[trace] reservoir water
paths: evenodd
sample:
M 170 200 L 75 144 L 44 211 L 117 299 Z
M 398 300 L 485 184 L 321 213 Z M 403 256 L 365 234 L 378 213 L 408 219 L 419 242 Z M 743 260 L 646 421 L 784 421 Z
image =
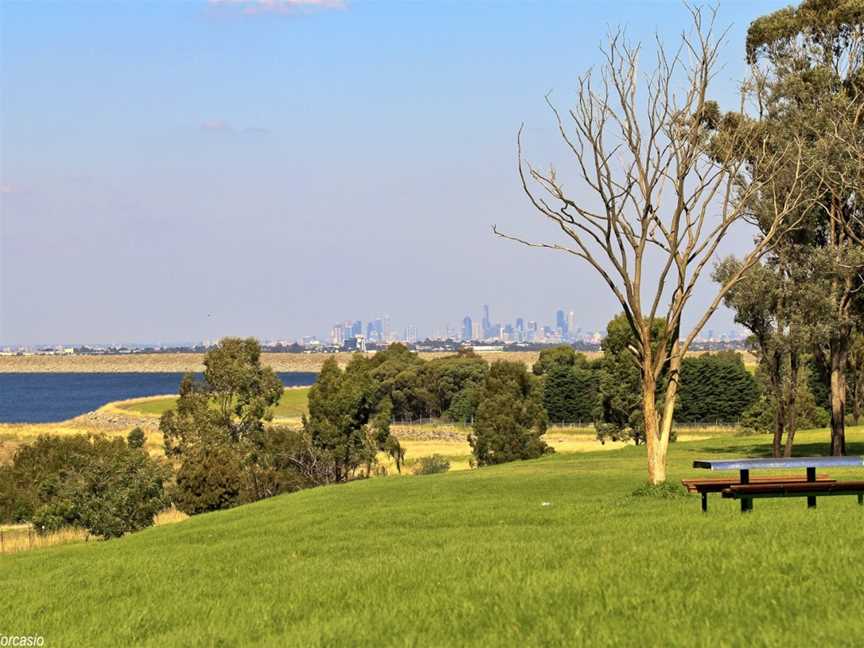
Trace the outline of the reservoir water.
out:
M 37 423 L 63 421 L 96 409 L 112 401 L 148 396 L 177 393 L 183 373 L 136 373 L 0 373 L 0 422 Z M 314 383 L 318 374 L 307 372 L 277 373 L 285 386 L 306 386 Z

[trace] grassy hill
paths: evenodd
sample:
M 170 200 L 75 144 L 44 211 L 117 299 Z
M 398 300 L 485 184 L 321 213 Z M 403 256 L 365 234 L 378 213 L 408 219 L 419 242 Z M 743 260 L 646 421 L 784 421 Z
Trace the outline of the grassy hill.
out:
M 280 418 L 298 418 L 307 413 L 309 387 L 285 389 L 279 403 L 274 410 L 274 416 Z M 128 412 L 160 416 L 165 412 L 176 407 L 177 397 L 153 397 L 155 398 L 136 399 L 117 405 L 117 407 Z
M 864 620 L 858 612 L 863 596 L 864 511 L 852 497 L 822 499 L 813 511 L 801 499 L 756 501 L 754 514 L 742 516 L 734 503 L 712 498 L 710 514 L 701 514 L 696 496 L 664 500 L 629 495 L 644 480 L 644 453 L 640 447 L 608 452 L 557 456 L 476 471 L 431 476 L 381 478 L 306 491 L 149 530 L 115 541 L 72 545 L 0 557 L 0 583 L 5 603 L 0 609 L 0 633 L 41 634 L 47 645 L 409 645 L 766 645 L 854 645 L 864 634 Z M 688 468 L 694 457 L 765 455 L 768 437 L 729 437 L 675 444 L 670 468 L 674 479 L 700 473 Z M 825 450 L 827 432 L 801 433 L 798 454 L 817 454 Z M 850 433 L 850 452 L 864 453 L 864 429 Z M 830 471 L 835 476 L 864 478 L 854 471 Z

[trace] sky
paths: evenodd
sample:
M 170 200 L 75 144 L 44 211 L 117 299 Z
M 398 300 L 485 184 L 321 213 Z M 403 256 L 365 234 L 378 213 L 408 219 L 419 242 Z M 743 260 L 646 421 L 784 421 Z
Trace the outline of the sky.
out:
M 178 0 L 170 2 L 26 2 L 0 1 L 0 345 L 59 343 L 157 343 L 213 339 L 230 334 L 280 340 L 327 333 L 335 322 L 389 315 L 396 330 L 414 323 L 422 337 L 490 306 L 494 321 L 535 320 L 552 325 L 557 308 L 573 309 L 583 330 L 599 330 L 619 309 L 599 277 L 581 261 L 549 251 L 529 249 L 493 236 L 491 225 L 540 241 L 556 238 L 520 190 L 516 161 L 516 131 L 524 121 L 527 156 L 540 165 L 563 158 L 544 95 L 565 106 L 573 99 L 577 76 L 600 61 L 599 47 L 608 29 L 621 24 L 633 41 L 675 40 L 690 16 L 678 0 L 596 2 L 285 0 Z M 744 77 L 744 39 L 748 22 L 787 3 L 731 0 L 719 2 L 719 23 L 730 27 L 713 93 L 724 108 L 736 108 L 737 81 Z M 736 231 L 722 252 L 742 251 L 752 235 Z M 720 311 L 708 327 L 724 332 L 734 326 L 730 312 Z M 694 296 L 692 314 L 713 295 L 708 282 Z

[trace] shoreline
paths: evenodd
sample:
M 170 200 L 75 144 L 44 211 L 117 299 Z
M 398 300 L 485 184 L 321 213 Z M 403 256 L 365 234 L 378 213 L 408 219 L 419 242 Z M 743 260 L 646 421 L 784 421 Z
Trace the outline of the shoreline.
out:
M 154 354 L 102 355 L 73 355 L 53 356 L 49 355 L 9 356 L 0 356 L 0 373 L 170 373 L 203 372 L 204 354 L 188 353 L 160 353 Z M 262 365 L 271 367 L 278 372 L 319 372 L 325 360 L 335 356 L 339 365 L 344 368 L 354 354 L 349 352 L 340 352 L 335 354 L 315 353 L 262 353 L 261 358 Z M 492 351 L 478 353 L 488 361 L 502 360 L 521 361 L 532 367 L 538 356 L 538 352 L 513 352 Z M 453 355 L 446 352 L 420 352 L 420 357 L 427 360 Z

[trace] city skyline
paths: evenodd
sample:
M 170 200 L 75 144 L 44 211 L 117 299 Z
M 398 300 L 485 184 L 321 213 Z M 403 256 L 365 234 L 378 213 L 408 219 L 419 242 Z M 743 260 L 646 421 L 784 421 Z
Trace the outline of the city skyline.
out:
M 246 335 L 240 337 L 254 337 L 268 344 L 298 344 L 305 347 L 324 347 L 343 346 L 360 335 L 366 343 L 376 345 L 398 342 L 412 344 L 428 341 L 520 343 L 531 344 L 579 343 L 598 344 L 605 335 L 606 324 L 599 327 L 581 325 L 576 309 L 559 307 L 545 317 L 517 317 L 496 323 L 492 305 L 480 304 L 476 310 L 465 314 L 462 318 L 439 325 L 418 323 L 413 321 L 394 323 L 393 318 L 384 313 L 371 319 L 347 319 L 335 322 L 328 332 L 303 331 L 274 337 Z M 149 347 L 160 348 L 191 345 L 213 346 L 217 338 L 200 338 L 185 340 L 47 340 L 29 344 L 0 344 L 0 351 L 46 348 L 70 348 L 74 346 L 85 346 L 97 348 L 118 347 Z M 748 336 L 742 327 L 737 325 L 723 332 L 708 326 L 697 339 L 701 341 L 740 341 Z M 474 312 L 479 313 L 479 317 L 473 317 Z
M 688 12 L 678 3 L 502 3 L 493 9 L 481 3 L 345 3 L 343 10 L 244 13 L 229 4 L 200 2 L 107 3 L 56 3 L 48 13 L 34 3 L 0 3 L 3 108 L 0 112 L 0 346 L 68 339 L 77 341 L 217 339 L 227 335 L 327 334 L 342 313 L 389 314 L 400 329 L 413 323 L 421 338 L 469 313 L 483 325 L 475 303 L 498 304 L 495 320 L 512 322 L 528 313 L 547 321 L 560 302 L 572 304 L 584 329 L 599 329 L 619 308 L 605 285 L 579 260 L 518 246 L 493 236 L 491 225 L 533 240 L 547 240 L 549 232 L 521 191 L 516 165 L 516 132 L 524 121 L 527 158 L 544 166 L 567 159 L 544 98 L 547 94 L 563 108 L 573 105 L 577 74 L 602 60 L 598 48 L 609 26 L 623 23 L 631 40 L 645 42 L 647 58 L 656 32 L 673 43 Z M 737 81 L 745 75 L 745 29 L 751 20 L 784 3 L 725 3 L 718 20 L 732 26 L 721 54 L 724 68 L 712 90 L 724 109 L 737 108 Z M 717 258 L 749 246 L 751 232 L 732 231 Z M 696 287 L 691 306 L 695 313 L 709 300 L 713 288 L 708 280 Z M 722 309 L 709 326 L 728 330 L 733 317 Z M 580 200 L 591 196 L 573 186 Z

